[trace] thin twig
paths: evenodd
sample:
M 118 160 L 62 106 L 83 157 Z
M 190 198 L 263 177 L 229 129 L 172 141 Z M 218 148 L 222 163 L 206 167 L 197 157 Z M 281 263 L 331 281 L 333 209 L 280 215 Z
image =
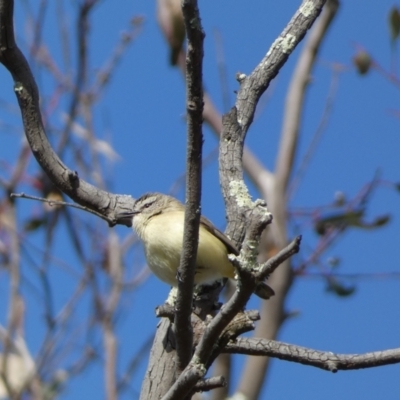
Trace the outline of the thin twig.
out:
M 312 157 L 323 134 L 324 133 L 332 111 L 337 90 L 338 86 L 339 79 L 340 67 L 334 65 L 331 82 L 321 119 L 309 145 L 309 146 L 301 162 L 299 167 L 294 176 L 288 188 L 287 193 L 287 198 L 290 199 L 296 191 L 303 177 Z
M 51 206 L 66 206 L 82 210 L 88 212 L 97 216 L 104 219 L 103 215 L 87 207 L 78 204 L 52 200 L 35 196 L 28 195 L 22 192 L 23 193 L 11 193 L 10 196 L 12 198 L 22 198 L 43 202 L 48 204 Z

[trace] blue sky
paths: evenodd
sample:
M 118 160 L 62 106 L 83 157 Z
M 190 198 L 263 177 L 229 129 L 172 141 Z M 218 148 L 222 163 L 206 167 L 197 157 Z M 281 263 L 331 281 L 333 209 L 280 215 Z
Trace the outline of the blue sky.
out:
M 291 200 L 291 207 L 313 207 L 331 202 L 336 191 L 342 191 L 349 197 L 355 196 L 365 183 L 371 180 L 378 169 L 383 179 L 393 182 L 399 181 L 400 120 L 392 114 L 398 107 L 398 89 L 374 71 L 362 78 L 350 66 L 357 44 L 368 50 L 383 67 L 389 68 L 391 58 L 387 18 L 388 12 L 394 3 L 390 1 L 370 2 L 355 0 L 342 4 L 321 52 L 313 75 L 306 102 L 296 163 L 300 162 L 320 121 L 329 91 L 332 77 L 331 64 L 337 63 L 347 67 L 340 75 L 332 112 L 327 127 L 298 190 Z M 169 192 L 185 167 L 184 85 L 179 72 L 168 66 L 168 51 L 155 20 L 155 1 L 120 1 L 116 7 L 113 1 L 101 1 L 93 15 L 90 44 L 91 66 L 95 70 L 102 66 L 131 16 L 142 15 L 145 20 L 142 31 L 125 56 L 95 113 L 95 127 L 99 136 L 111 140 L 114 149 L 120 156 L 119 161 L 107 169 L 113 192 L 138 196 L 147 191 Z M 297 280 L 287 298 L 287 311 L 297 310 L 300 314 L 283 325 L 279 340 L 312 348 L 340 353 L 359 353 L 398 347 L 400 343 L 400 280 L 384 278 L 356 280 L 357 292 L 349 298 L 339 298 L 325 291 L 325 284 L 320 280 L 306 277 Z M 250 73 L 292 16 L 301 1 L 288 0 L 280 4 L 258 0 L 243 2 L 222 0 L 217 2 L 199 2 L 205 32 L 204 83 L 217 107 L 223 112 L 222 92 L 217 68 L 215 31 L 221 35 L 231 107 L 237 87 L 236 72 Z M 275 359 L 263 395 L 276 399 L 355 399 L 398 399 L 399 365 L 360 371 L 332 373 Z M 393 217 L 388 225 L 376 231 L 350 230 L 322 258 L 339 257 L 341 261 L 339 272 L 346 274 L 400 272 L 397 252 L 400 236 L 399 194 L 389 187 L 382 186 L 375 191 L 369 204 L 367 217 L 371 219 L 387 212 Z M 165 300 L 169 288 L 152 276 L 122 305 L 130 310 L 117 326 L 120 336 L 120 362 L 121 368 L 154 330 L 158 321 L 154 315 L 154 308 Z M 261 102 L 246 143 L 268 168 L 273 168 L 287 86 L 298 55 L 297 50 L 284 67 Z M 219 186 L 217 158 L 204 169 L 202 206 L 204 214 L 223 230 L 225 218 Z M 61 399 L 102 398 L 101 367 L 97 363 L 72 382 Z M 21 140 L 20 132 L 1 135 L 3 144 L 0 158 L 12 162 Z M 50 7 L 44 26 L 44 37 L 56 60 L 61 58 Z M 16 106 L 9 75 L 1 69 L 2 99 Z M 27 320 L 27 334 L 34 353 L 41 334 L 37 320 Z M 20 41 L 27 33 L 24 8 L 18 5 L 15 21 Z M 39 71 L 38 81 L 42 88 L 42 97 L 51 96 L 55 82 Z M 217 141 L 211 132 L 204 128 L 204 156 L 216 149 Z M 316 235 L 304 227 L 303 258 L 316 242 Z M 133 389 L 139 391 L 147 360 L 143 360 L 132 382 Z M 1 109 L 0 120 L 19 127 L 18 116 Z M 62 243 L 62 231 L 55 252 L 60 259 L 70 259 Z M 21 207 L 21 215 L 30 215 L 39 206 L 27 201 Z M 240 375 L 242 356 L 234 361 L 234 380 Z M 62 304 L 68 289 L 61 287 L 56 299 Z M 91 217 L 96 227 L 107 230 L 106 224 Z M 130 232 L 120 226 L 117 230 L 122 238 Z M 143 262 L 141 256 L 131 254 L 131 262 Z M 182 186 L 176 195 L 182 199 L 184 191 Z M 257 307 L 257 299 L 252 299 L 249 307 Z M 62 116 L 57 114 L 50 117 L 59 122 Z M 120 398 L 134 398 L 131 393 Z M 74 7 L 67 2 L 66 11 Z M 74 17 L 71 13 L 70 22 L 73 27 Z M 60 279 L 54 271 L 54 282 Z M 30 168 L 36 169 L 33 159 Z M 254 198 L 258 194 L 251 188 Z

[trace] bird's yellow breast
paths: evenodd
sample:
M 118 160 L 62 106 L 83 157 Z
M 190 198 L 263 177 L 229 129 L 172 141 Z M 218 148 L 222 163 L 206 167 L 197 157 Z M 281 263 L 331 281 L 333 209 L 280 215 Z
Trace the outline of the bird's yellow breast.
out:
M 184 219 L 184 211 L 173 211 L 160 214 L 150 219 L 140 233 L 141 238 L 144 244 L 147 261 L 150 268 L 157 277 L 171 285 L 176 286 L 176 278 L 180 260 L 183 239 Z M 234 278 L 234 268 L 228 258 L 228 253 L 225 245 L 216 237 L 200 224 L 198 249 L 196 263 L 195 284 L 210 282 L 223 277 Z

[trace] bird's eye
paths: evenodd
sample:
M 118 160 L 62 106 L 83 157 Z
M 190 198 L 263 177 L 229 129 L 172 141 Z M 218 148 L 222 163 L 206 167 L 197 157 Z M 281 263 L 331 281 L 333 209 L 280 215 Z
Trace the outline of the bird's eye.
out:
M 144 206 L 145 208 L 149 208 L 152 204 L 153 203 L 146 203 Z

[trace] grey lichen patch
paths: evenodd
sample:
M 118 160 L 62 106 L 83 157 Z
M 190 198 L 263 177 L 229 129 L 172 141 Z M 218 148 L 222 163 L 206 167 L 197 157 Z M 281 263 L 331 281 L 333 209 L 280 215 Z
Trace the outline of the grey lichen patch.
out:
M 240 262 L 241 260 L 239 255 L 229 254 L 228 253 L 228 258 L 235 267 L 234 277 L 235 281 L 239 282 L 238 281 L 239 276 L 237 272 L 237 268 L 241 266 Z
M 259 242 L 255 240 L 249 240 L 246 242 L 247 246 L 252 253 L 254 252 L 257 256 L 258 253 L 256 253 L 257 251 Z
M 241 83 L 242 82 L 246 79 L 246 74 L 242 73 L 238 73 L 236 76 L 237 81 Z
M 248 190 L 244 182 L 245 181 L 234 180 L 229 183 L 229 195 L 234 197 L 239 207 L 252 207 L 252 203 L 251 198 L 248 192 Z
M 23 86 L 21 82 L 15 82 L 14 89 L 15 92 L 21 92 L 23 90 Z
M 301 5 L 299 11 L 306 17 L 307 17 L 313 12 L 314 8 L 314 4 L 311 0 L 307 0 Z
M 262 210 L 262 218 L 263 222 L 271 221 L 273 217 L 272 218 L 272 214 L 268 211 L 267 205 L 265 201 L 261 199 L 257 199 L 253 204 L 255 208 L 256 206 L 261 212 Z
M 170 291 L 168 297 L 166 301 L 166 303 L 172 306 L 175 306 L 177 298 L 177 288 L 173 287 Z
M 249 398 L 248 396 L 244 395 L 245 394 L 239 392 L 228 398 L 228 400 L 248 400 Z
M 239 257 L 233 254 L 228 254 L 228 259 L 233 263 L 235 263 L 238 258 Z
M 254 206 L 257 207 L 261 207 L 265 209 L 266 211 L 267 209 L 267 205 L 265 201 L 266 200 L 261 199 L 257 199 L 254 203 Z
M 280 46 L 282 39 L 281 37 L 278 37 L 273 43 L 267 53 L 265 59 L 264 57 L 264 62 L 265 64 L 268 60 L 268 57 L 271 55 L 272 51 L 276 48 L 280 48 Z
M 250 271 L 254 270 L 257 266 L 258 265 L 257 260 L 258 254 L 259 240 L 247 240 L 246 243 L 246 250 L 245 255 L 241 253 L 239 257 L 240 257 L 240 262 L 243 268 Z
M 191 362 L 192 366 L 194 366 L 201 375 L 204 376 L 207 372 L 207 370 L 205 366 L 197 355 L 194 355 L 192 358 Z
M 291 53 L 294 47 L 295 47 L 296 38 L 297 37 L 293 35 L 288 33 L 282 40 L 281 44 L 281 48 L 282 52 L 286 54 Z
M 242 270 L 252 271 L 258 268 L 257 258 L 258 254 L 258 241 L 246 241 L 246 252 L 241 251 L 239 256 L 235 256 L 235 262 L 236 266 Z M 237 281 L 237 274 L 235 278 Z M 228 256 L 231 257 L 231 255 Z
M 281 51 L 286 54 L 291 52 L 295 46 L 296 38 L 297 37 L 289 33 L 284 37 L 278 37 L 271 46 L 265 58 L 264 59 L 264 65 L 268 63 L 269 59 L 269 57 L 271 54 L 273 50 L 277 49 Z

